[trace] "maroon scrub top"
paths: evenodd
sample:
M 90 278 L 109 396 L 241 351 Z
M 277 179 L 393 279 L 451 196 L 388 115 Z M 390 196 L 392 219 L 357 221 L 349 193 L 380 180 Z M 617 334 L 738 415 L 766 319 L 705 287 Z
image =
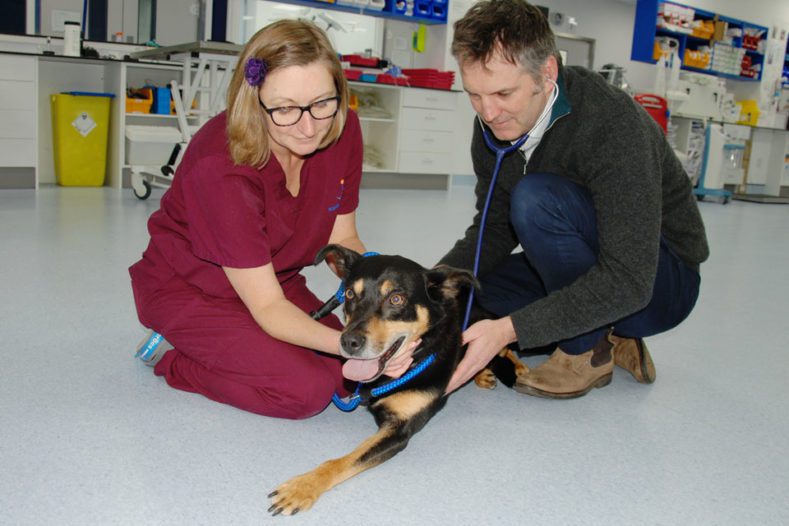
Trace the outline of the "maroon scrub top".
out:
M 137 300 L 151 300 L 153 295 L 174 286 L 193 285 L 206 295 L 222 298 L 239 298 L 221 267 L 252 268 L 272 263 L 278 280 L 286 293 L 295 286 L 294 294 L 304 287 L 304 278 L 298 274 L 302 268 L 313 263 L 316 253 L 327 244 L 336 216 L 352 212 L 357 208 L 363 153 L 361 131 L 357 115 L 349 110 L 345 127 L 338 141 L 306 159 L 302 167 L 299 193 L 295 198 L 287 190 L 284 172 L 273 154 L 263 169 L 234 165 L 229 153 L 225 112 L 211 119 L 194 135 L 178 168 L 171 187 L 162 197 L 160 208 L 149 218 L 148 227 L 151 238 L 141 260 L 129 268 Z

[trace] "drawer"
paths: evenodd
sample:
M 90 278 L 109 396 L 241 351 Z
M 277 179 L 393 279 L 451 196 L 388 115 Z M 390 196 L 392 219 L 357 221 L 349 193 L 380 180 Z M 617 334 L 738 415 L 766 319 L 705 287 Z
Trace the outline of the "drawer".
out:
M 412 107 L 432 109 L 456 110 L 458 92 L 445 92 L 434 90 L 428 90 L 412 88 L 403 88 L 403 101 L 402 105 L 406 107 Z
M 34 110 L 36 107 L 36 94 L 34 82 L 22 81 L 0 80 L 0 110 Z
M 398 159 L 398 172 L 403 173 L 445 174 L 450 174 L 452 163 L 452 158 L 450 153 L 430 153 L 420 152 L 400 151 Z
M 7 167 L 32 167 L 36 166 L 36 151 L 34 139 L 0 139 L 0 166 Z
M 0 110 L 0 138 L 15 139 L 35 139 L 35 112 L 30 110 Z
M 4 55 L 0 54 L 0 79 L 9 80 L 34 81 L 35 77 L 36 59 L 32 57 L 26 57 L 11 55 Z
M 36 119 L 35 112 L 30 110 L 0 110 L 0 139 L 35 139 L 36 135 L 36 127 L 35 123 Z
M 421 152 L 448 153 L 452 152 L 452 143 L 453 133 L 441 131 L 426 131 L 404 130 L 401 136 L 399 148 L 404 151 Z
M 453 112 L 442 110 L 433 110 L 413 108 L 403 108 L 401 112 L 400 121 L 401 129 L 405 130 L 422 131 L 443 131 L 452 132 L 456 120 Z

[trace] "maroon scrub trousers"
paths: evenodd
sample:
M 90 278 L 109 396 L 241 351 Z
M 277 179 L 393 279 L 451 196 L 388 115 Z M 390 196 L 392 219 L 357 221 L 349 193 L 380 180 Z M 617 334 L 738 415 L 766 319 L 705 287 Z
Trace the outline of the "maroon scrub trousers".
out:
M 313 262 L 314 256 L 328 241 L 336 216 L 353 212 L 357 208 L 363 146 L 358 118 L 351 111 L 339 141 L 309 157 L 302 167 L 300 193 L 294 197 L 285 189 L 285 175 L 274 156 L 262 169 L 234 165 L 228 154 L 224 112 L 207 123 L 192 139 L 172 184 L 148 224 L 151 240 L 141 260 L 129 269 L 140 323 L 162 334 L 174 346 L 153 369 L 176 389 L 202 394 L 207 398 L 258 414 L 287 418 L 305 418 L 324 410 L 334 392 L 347 395 L 339 358 L 274 339 L 260 328 L 230 284 L 221 267 L 252 268 L 271 263 L 287 298 L 306 313 L 316 309 L 322 302 L 309 291 L 300 270 Z M 341 324 L 334 315 L 320 322 L 340 330 Z

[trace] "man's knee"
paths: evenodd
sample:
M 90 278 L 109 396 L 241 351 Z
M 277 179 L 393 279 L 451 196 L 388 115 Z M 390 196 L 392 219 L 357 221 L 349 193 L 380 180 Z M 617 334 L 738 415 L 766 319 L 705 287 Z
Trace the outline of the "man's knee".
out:
M 563 235 L 568 232 L 579 233 L 589 241 L 596 241 L 596 218 L 591 197 L 587 189 L 564 177 L 545 173 L 534 173 L 523 177 L 512 190 L 510 209 L 510 220 L 521 243 L 539 243 L 543 241 L 549 241 L 558 235 Z
M 546 219 L 550 220 L 555 215 L 551 212 L 557 205 L 557 196 L 554 188 L 559 178 L 555 175 L 539 173 L 524 176 L 513 188 L 510 201 L 510 219 L 517 230 L 528 231 L 530 226 L 544 224 Z

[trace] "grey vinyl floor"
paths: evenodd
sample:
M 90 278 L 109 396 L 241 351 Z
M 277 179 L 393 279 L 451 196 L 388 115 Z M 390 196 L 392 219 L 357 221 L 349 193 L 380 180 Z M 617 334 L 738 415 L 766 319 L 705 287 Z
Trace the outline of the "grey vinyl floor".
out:
M 266 494 L 284 480 L 349 451 L 376 429 L 371 418 L 363 409 L 347 415 L 331 407 L 307 421 L 282 421 L 249 414 L 170 388 L 131 355 L 143 332 L 136 319 L 126 271 L 147 244 L 146 219 L 158 206 L 159 191 L 149 201 L 137 201 L 128 190 L 44 187 L 38 191 L 0 190 L 0 524 L 7 525 L 476 525 L 774 525 L 789 524 L 789 351 L 789 205 L 701 203 L 713 254 L 702 270 L 702 293 L 696 310 L 680 328 L 648 340 L 657 366 L 657 383 L 644 387 L 618 369 L 611 385 L 574 401 L 551 401 L 527 397 L 502 388 L 486 392 L 469 385 L 451 397 L 445 409 L 392 460 L 325 493 L 313 510 L 293 517 L 268 518 Z M 370 250 L 404 255 L 431 266 L 463 231 L 472 211 L 472 187 L 460 185 L 448 191 L 363 190 L 359 229 Z M 328 296 L 337 284 L 324 267 L 306 271 L 316 293 Z M 543 357 L 529 357 L 527 363 L 535 366 Z

